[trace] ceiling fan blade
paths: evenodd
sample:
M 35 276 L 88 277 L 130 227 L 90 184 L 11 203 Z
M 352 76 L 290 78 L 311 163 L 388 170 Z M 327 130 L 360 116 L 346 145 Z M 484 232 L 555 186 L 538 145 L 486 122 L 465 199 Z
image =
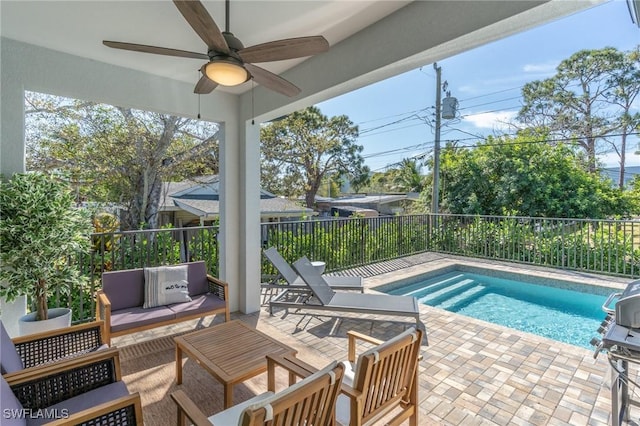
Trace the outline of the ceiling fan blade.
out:
M 213 19 L 199 0 L 173 0 L 175 5 L 186 20 L 194 30 L 206 44 L 209 49 L 228 54 L 229 50 L 227 43 L 218 27 Z
M 208 55 L 199 53 L 175 49 L 138 44 L 104 40 L 103 43 L 105 46 L 118 49 L 163 55 L 207 60 L 209 59 Z
M 315 55 L 329 50 L 329 45 L 326 39 L 322 36 L 310 36 L 308 37 L 302 37 L 278 40 L 255 45 L 238 51 L 238 53 L 245 62 L 255 63 L 275 61 L 297 58 Z
M 205 75 L 203 74 L 197 83 L 194 89 L 194 93 L 199 94 L 208 94 L 212 92 L 218 85 L 218 84 L 211 80 Z
M 283 78 L 260 67 L 247 63 L 246 62 L 245 67 L 250 73 L 255 81 L 259 84 L 269 89 L 277 92 L 286 96 L 291 97 L 298 95 L 301 91 L 301 89 Z

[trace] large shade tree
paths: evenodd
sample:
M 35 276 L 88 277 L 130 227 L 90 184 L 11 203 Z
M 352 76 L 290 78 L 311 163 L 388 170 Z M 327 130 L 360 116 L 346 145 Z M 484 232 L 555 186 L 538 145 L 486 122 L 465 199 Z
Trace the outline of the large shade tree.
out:
M 523 131 L 516 137 L 490 137 L 473 149 L 461 149 L 450 147 L 443 149 L 441 166 L 442 180 L 442 209 L 455 214 L 513 215 L 535 217 L 587 218 L 599 218 L 630 213 L 631 206 L 629 198 L 619 190 L 612 188 L 610 181 L 603 180 L 596 174 L 589 173 L 584 169 L 582 160 L 567 143 L 553 146 L 546 143 L 547 134 L 539 135 Z
M 619 155 L 619 168 L 618 185 L 622 190 L 624 183 L 627 145 L 629 138 L 633 134 L 637 135 L 640 130 L 640 112 L 635 104 L 640 94 L 640 45 L 634 50 L 630 51 L 625 54 L 619 53 L 617 57 L 618 64 L 614 70 L 609 76 L 609 83 L 612 89 L 607 95 L 609 102 L 615 106 L 619 113 L 614 116 L 613 122 L 619 137 L 619 143 L 611 142 L 612 149 Z
M 261 129 L 262 155 L 262 167 L 261 174 L 263 187 L 272 192 L 289 196 L 304 195 L 306 206 L 312 208 L 317 193 L 322 183 L 329 175 L 337 177 L 346 176 L 360 177 L 369 171 L 363 165 L 364 160 L 361 155 L 363 147 L 357 144 L 358 128 L 344 115 L 328 118 L 316 107 L 309 107 L 266 125 Z
M 198 175 L 218 173 L 217 156 L 217 125 L 180 117 L 57 97 L 29 92 L 26 96 L 27 146 L 27 167 L 31 170 L 54 171 L 67 177 L 75 187 L 78 201 L 110 202 L 123 206 L 125 211 L 121 223 L 121 229 L 157 228 L 158 211 L 163 189 L 163 182 L 184 179 Z
M 549 139 L 563 143 L 567 140 L 575 140 L 587 158 L 587 169 L 594 174 L 597 170 L 597 155 L 602 151 L 613 149 L 621 155 L 621 164 L 624 168 L 624 150 L 620 145 L 620 135 L 629 134 L 629 129 L 637 128 L 639 116 L 630 114 L 631 106 L 640 89 L 638 74 L 640 67 L 638 49 L 622 53 L 613 47 L 594 50 L 581 50 L 561 62 L 557 68 L 555 75 L 550 78 L 531 82 L 525 85 L 522 91 L 524 103 L 517 118 L 527 126 L 547 129 L 554 135 Z M 626 138 L 622 138 L 622 143 L 626 143 Z

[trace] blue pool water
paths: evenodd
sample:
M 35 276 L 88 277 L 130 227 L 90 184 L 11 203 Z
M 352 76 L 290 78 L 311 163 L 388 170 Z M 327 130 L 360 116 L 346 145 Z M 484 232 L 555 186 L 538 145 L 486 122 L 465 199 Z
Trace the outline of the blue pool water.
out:
M 571 284 L 572 289 L 545 285 L 541 285 L 465 272 L 454 271 L 431 278 L 410 284 L 399 286 L 388 285 L 378 290 L 390 294 L 415 296 L 421 303 L 464 315 L 582 347 L 591 348 L 589 343 L 605 315 L 600 308 L 607 298 L 603 288 L 598 291 L 587 286 Z

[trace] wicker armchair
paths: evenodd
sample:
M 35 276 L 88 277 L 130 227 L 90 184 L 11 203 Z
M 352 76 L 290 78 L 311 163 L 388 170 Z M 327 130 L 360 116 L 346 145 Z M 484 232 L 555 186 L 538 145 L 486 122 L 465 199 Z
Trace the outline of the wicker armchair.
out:
M 34 420 L 31 416 L 36 413 L 40 416 L 45 415 L 53 421 L 45 424 L 56 425 L 95 425 L 100 424 L 125 425 L 142 425 L 142 408 L 139 394 L 130 394 L 121 378 L 118 349 L 112 348 L 53 364 L 29 368 L 0 377 L 1 411 L 5 417 L 3 421 L 27 426 Z M 36 423 L 41 424 L 42 419 L 38 418 Z
M 92 352 L 104 346 L 104 324 L 101 320 L 88 323 L 10 339 L 0 320 L 0 349 L 1 353 L 0 364 L 2 374 L 13 372 L 32 367 L 70 358 Z

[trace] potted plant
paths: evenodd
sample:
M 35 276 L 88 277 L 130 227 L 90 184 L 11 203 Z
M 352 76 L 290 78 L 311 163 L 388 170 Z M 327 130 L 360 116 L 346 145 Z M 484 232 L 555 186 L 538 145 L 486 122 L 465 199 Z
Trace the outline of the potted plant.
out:
M 39 323 L 50 318 L 48 303 L 49 298 L 57 294 L 68 294 L 72 287 L 80 288 L 83 284 L 84 279 L 79 272 L 79 268 L 69 262 L 69 257 L 87 253 L 90 249 L 90 237 L 92 226 L 88 212 L 74 207 L 74 197 L 68 184 L 53 176 L 38 172 L 14 174 L 11 179 L 0 183 L 0 295 L 10 302 L 23 295 L 34 308 L 33 313 L 26 315 Z

